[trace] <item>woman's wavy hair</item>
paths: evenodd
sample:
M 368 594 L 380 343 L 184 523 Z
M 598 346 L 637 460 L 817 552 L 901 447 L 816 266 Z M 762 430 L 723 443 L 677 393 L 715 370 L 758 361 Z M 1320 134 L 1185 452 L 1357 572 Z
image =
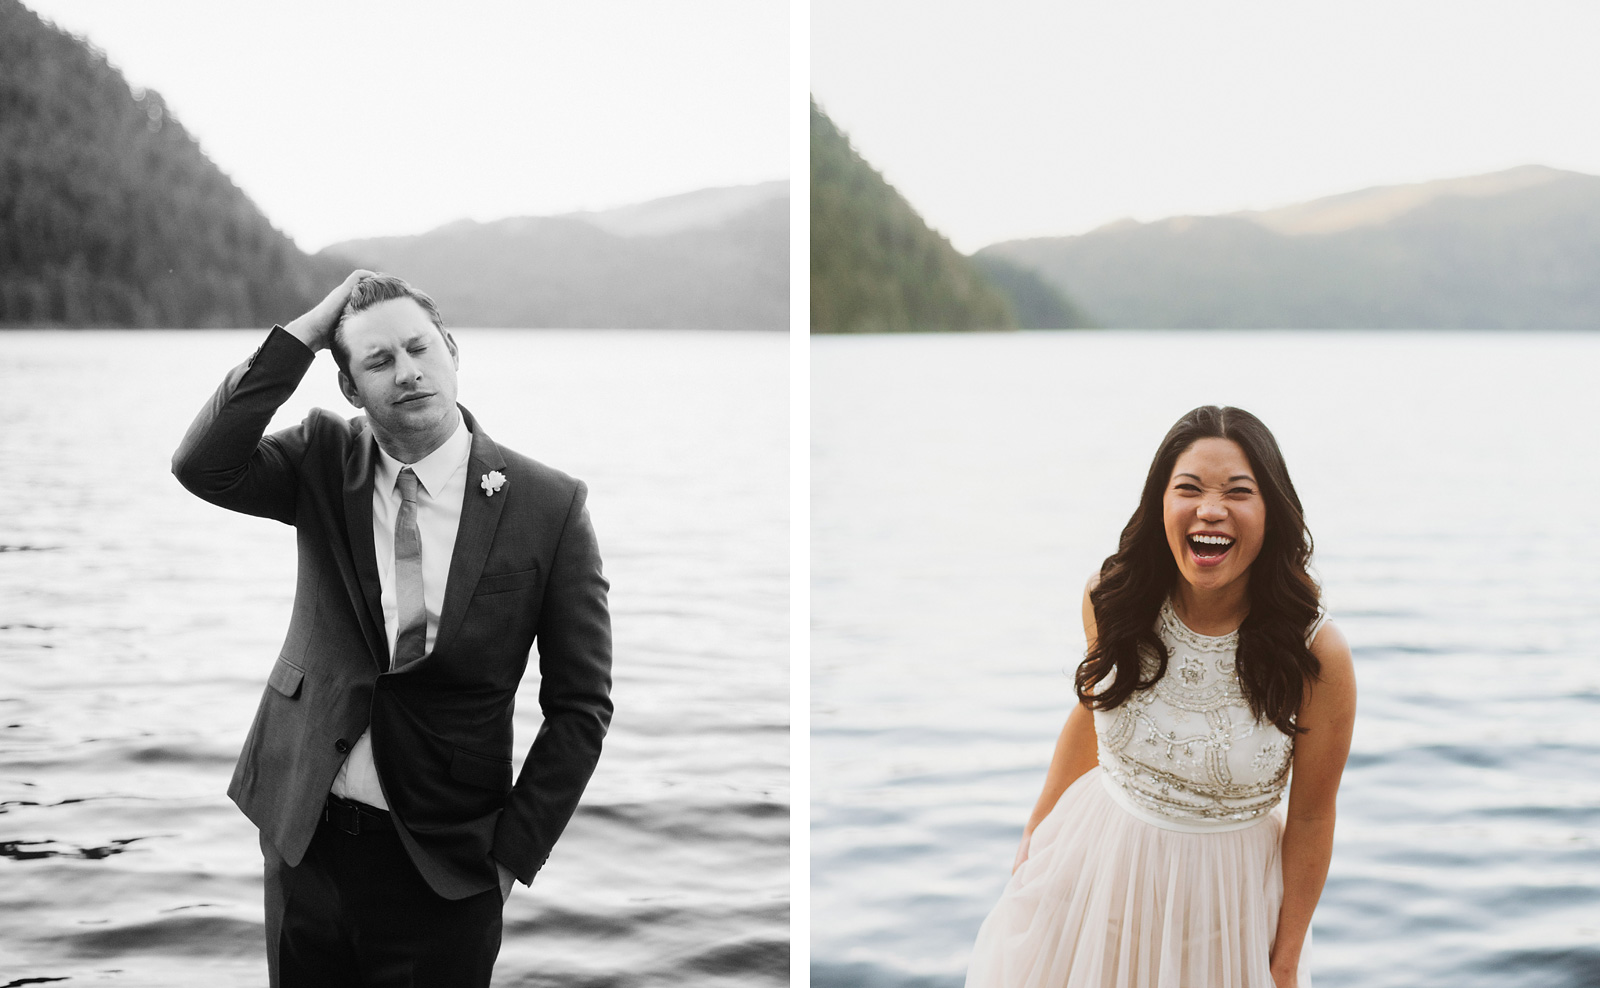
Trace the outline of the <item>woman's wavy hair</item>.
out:
M 1097 627 L 1097 640 L 1076 672 L 1076 692 L 1090 709 L 1112 710 L 1138 690 L 1152 687 L 1166 672 L 1169 655 L 1156 630 L 1161 605 L 1175 589 L 1179 573 L 1165 534 L 1163 500 L 1177 458 L 1200 439 L 1221 438 L 1236 442 L 1248 458 L 1267 509 L 1263 545 L 1248 574 L 1249 612 L 1240 627 L 1235 666 L 1251 713 L 1291 736 L 1302 731 L 1294 722 L 1307 684 L 1319 679 L 1320 665 L 1304 639 L 1318 612 L 1319 588 L 1306 569 L 1314 546 L 1303 519 L 1303 510 L 1274 436 L 1256 416 L 1235 407 L 1201 406 L 1185 414 L 1166 434 L 1150 467 L 1137 508 L 1121 534 L 1117 552 L 1102 563 L 1099 582 L 1089 594 Z M 1158 659 L 1153 676 L 1144 679 L 1141 653 Z M 1110 676 L 1111 682 L 1099 693 L 1096 689 Z

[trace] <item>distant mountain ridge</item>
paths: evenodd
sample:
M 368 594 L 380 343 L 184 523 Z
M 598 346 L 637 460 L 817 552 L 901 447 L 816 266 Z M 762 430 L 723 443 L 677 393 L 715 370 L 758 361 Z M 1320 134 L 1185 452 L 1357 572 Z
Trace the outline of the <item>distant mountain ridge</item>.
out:
M 347 258 L 406 278 L 434 296 L 451 325 L 486 327 L 788 329 L 789 197 L 787 180 L 754 185 L 706 189 L 609 210 L 542 217 L 517 217 L 490 222 L 458 221 L 418 235 L 350 240 L 329 246 L 321 255 Z
M 703 189 L 601 211 L 587 211 L 565 214 L 570 218 L 583 220 L 618 236 L 650 236 L 714 227 L 778 200 L 788 203 L 789 185 L 787 180 L 776 180 L 757 184 Z
M 1539 166 L 1525 166 L 1485 175 L 1367 189 L 1277 209 L 1212 216 L 1182 216 L 1146 223 L 1121 221 L 1078 236 L 1019 240 L 990 245 L 977 253 L 1026 266 L 1075 299 L 1101 325 L 1132 328 L 1363 328 L 1600 329 L 1600 177 Z
M 1251 220 L 1275 232 L 1292 235 L 1329 233 L 1386 223 L 1444 197 L 1487 198 L 1541 185 L 1576 174 L 1538 165 L 1527 165 L 1492 173 L 1398 185 L 1372 187 L 1264 211 L 1244 211 L 1227 215 Z

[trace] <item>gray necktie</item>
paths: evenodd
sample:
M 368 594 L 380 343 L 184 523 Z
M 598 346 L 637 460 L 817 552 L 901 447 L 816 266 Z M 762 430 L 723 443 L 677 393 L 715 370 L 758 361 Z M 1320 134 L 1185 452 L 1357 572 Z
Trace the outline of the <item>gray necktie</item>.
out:
M 417 503 L 418 479 L 409 466 L 400 471 L 397 484 L 402 500 L 395 523 L 394 549 L 398 631 L 391 668 L 397 669 L 425 654 L 427 626 L 424 600 L 420 534 L 417 525 Z

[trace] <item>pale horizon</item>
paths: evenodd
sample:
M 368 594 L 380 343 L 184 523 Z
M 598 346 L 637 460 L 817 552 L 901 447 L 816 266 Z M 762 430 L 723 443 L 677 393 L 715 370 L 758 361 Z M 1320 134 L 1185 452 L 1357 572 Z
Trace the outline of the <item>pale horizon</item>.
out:
M 817 101 L 860 151 L 931 225 L 965 253 L 1002 240 L 1080 234 L 1116 221 L 1266 210 L 1368 188 L 1486 174 L 1530 164 L 1600 175 L 1600 136 L 1586 122 L 1600 116 L 1600 65 L 1590 46 L 1600 32 L 1600 7 L 1572 0 L 1440 5 L 1423 0 L 1356 0 L 1333 9 L 1245 0 L 1220 7 L 1151 0 L 1105 5 L 998 0 L 981 5 L 965 0 L 812 0 L 810 89 Z
M 306 0 L 205 5 L 173 0 L 21 0 L 30 11 L 97 46 L 132 87 L 156 90 L 209 157 L 275 225 L 309 253 L 344 240 L 419 234 L 449 223 L 602 211 L 702 189 L 789 179 L 789 19 L 786 6 L 702 0 L 671 8 L 614 0 L 569 8 L 491 0 L 471 0 L 443 12 L 431 3 L 364 0 L 325 5 Z

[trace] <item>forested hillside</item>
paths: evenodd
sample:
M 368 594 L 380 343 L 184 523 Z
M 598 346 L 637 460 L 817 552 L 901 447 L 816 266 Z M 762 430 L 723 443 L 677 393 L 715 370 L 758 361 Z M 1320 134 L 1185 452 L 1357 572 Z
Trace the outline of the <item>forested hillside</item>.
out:
M 903 197 L 857 154 L 844 135 L 813 101 L 810 118 L 811 196 L 811 326 L 818 333 L 999 329 L 1016 325 L 1007 302 L 971 263 L 928 226 Z
M 46 23 L 16 0 L 0 0 L 0 325 L 221 327 L 270 325 L 302 313 L 350 269 L 344 261 L 308 258 L 214 165 L 154 91 L 134 91 L 96 48 Z
M 998 258 L 1031 268 L 1084 305 L 1102 325 L 1133 328 L 1359 328 L 1598 329 L 1600 321 L 1600 177 L 1536 166 L 1526 166 L 1486 175 L 1368 189 L 1263 212 L 1175 217 L 1150 223 L 1120 222 L 1077 236 L 1011 241 L 984 248 L 976 258 Z

